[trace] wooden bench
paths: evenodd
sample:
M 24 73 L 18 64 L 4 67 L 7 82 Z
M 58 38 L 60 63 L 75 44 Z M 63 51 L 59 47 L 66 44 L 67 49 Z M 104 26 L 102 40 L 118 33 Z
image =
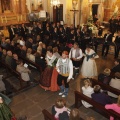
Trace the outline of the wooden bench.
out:
M 115 117 L 114 118 L 114 120 L 119 120 L 120 116 L 120 114 L 119 114 L 114 111 L 105 109 L 106 108 L 102 105 L 98 103 L 92 99 L 86 96 L 80 92 L 76 91 L 74 92 L 75 94 L 75 108 L 80 108 L 78 107 L 82 106 L 82 104 L 81 100 L 83 100 L 87 102 L 93 106 L 93 110 L 94 108 L 98 108 L 101 112 L 104 112 L 105 116 L 105 117 L 109 118 L 111 116 Z
M 42 71 L 43 71 L 41 66 L 26 58 L 21 57 L 23 56 L 18 56 L 21 60 L 22 58 L 22 60 L 30 65 L 34 66 L 40 73 L 41 75 Z
M 54 116 L 45 109 L 43 110 L 42 111 L 42 112 L 44 116 L 44 120 L 55 120 Z
M 18 72 L 14 70 L 8 65 L 3 62 L 0 61 L 1 65 L 7 70 L 7 77 L 5 77 L 5 79 L 9 78 L 13 76 L 15 76 L 19 81 L 20 85 L 20 89 L 19 90 L 23 89 L 27 87 L 28 87 L 28 81 L 27 83 L 26 81 L 27 85 L 25 86 L 22 84 L 25 83 L 25 81 L 21 78 L 21 74 Z M 11 73 L 12 74 L 8 75 L 9 71 Z
M 103 90 L 106 90 L 111 92 L 117 95 L 120 95 L 120 90 L 119 90 L 108 85 L 104 84 L 103 83 L 99 81 L 94 79 L 90 79 L 92 83 L 92 87 L 96 85 L 100 85 Z

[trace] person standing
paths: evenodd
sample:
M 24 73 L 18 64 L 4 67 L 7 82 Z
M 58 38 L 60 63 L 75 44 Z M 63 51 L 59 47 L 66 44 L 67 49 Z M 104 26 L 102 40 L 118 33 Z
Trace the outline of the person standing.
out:
M 84 57 L 85 55 L 81 69 L 81 72 L 82 76 L 86 77 L 87 78 L 92 78 L 96 76 L 97 76 L 97 68 L 95 60 L 96 58 L 100 58 L 99 57 L 95 52 L 92 48 L 91 50 L 91 47 L 88 45 L 85 51 Z
M 55 67 L 57 62 L 57 58 L 56 57 L 53 53 L 53 49 L 51 48 L 47 49 L 46 59 L 45 57 L 47 65 L 43 72 L 41 76 L 40 83 L 40 87 L 42 87 L 46 92 L 46 90 L 57 91 L 58 89 L 57 80 L 56 82 L 57 78 L 57 74 L 58 75 L 57 71 L 55 71 Z
M 81 59 L 83 56 L 82 50 L 80 49 L 78 44 L 76 41 L 70 51 L 69 56 L 69 57 L 72 61 L 74 68 L 73 66 L 73 70 L 74 74 L 73 72 L 73 79 L 75 77 L 76 73 L 80 72 L 79 71 L 79 70 Z
M 112 39 L 113 35 L 109 29 L 107 33 L 107 34 L 104 35 L 104 41 L 102 49 L 102 56 L 105 57 L 107 56 L 109 49 L 110 44 L 112 43 Z M 106 49 L 106 53 L 105 51 Z
M 58 84 L 60 88 L 60 93 L 58 94 L 63 96 L 61 97 L 66 97 L 68 95 L 69 85 L 70 79 L 72 78 L 73 72 L 73 66 L 72 62 L 68 57 L 68 52 L 67 51 L 63 51 L 62 53 L 62 57 L 58 59 L 56 66 L 57 72 L 58 70 L 57 84 Z M 62 83 L 62 79 L 64 82 L 64 86 Z
M 120 49 L 120 31 L 118 31 L 118 35 L 116 37 L 114 42 L 115 44 L 115 58 L 118 58 L 119 53 Z

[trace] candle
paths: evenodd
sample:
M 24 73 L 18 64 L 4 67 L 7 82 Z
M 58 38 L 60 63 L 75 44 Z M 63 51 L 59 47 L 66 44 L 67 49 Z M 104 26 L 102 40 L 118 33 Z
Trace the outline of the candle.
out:
M 22 14 L 21 16 L 21 22 L 22 20 Z
M 17 17 L 19 23 L 19 14 Z
M 26 14 L 25 16 L 25 22 L 26 20 Z
M 1 16 L 1 21 L 3 24 L 3 20 Z
M 7 24 L 7 19 L 5 15 L 5 20 Z

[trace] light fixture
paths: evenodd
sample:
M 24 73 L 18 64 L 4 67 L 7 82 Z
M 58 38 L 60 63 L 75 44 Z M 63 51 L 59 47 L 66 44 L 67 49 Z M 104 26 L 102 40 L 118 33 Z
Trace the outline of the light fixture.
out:
M 60 6 L 60 1 L 58 0 L 51 0 L 51 6 L 54 6 L 55 8 Z
M 75 10 L 77 3 L 78 5 L 78 0 L 72 0 L 73 9 Z
M 89 0 L 89 3 L 92 3 L 92 0 Z

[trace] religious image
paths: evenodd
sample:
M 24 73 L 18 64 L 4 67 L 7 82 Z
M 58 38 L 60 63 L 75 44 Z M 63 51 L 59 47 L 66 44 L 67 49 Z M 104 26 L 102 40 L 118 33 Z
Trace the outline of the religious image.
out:
M 1 0 L 2 12 L 10 10 L 10 0 Z

